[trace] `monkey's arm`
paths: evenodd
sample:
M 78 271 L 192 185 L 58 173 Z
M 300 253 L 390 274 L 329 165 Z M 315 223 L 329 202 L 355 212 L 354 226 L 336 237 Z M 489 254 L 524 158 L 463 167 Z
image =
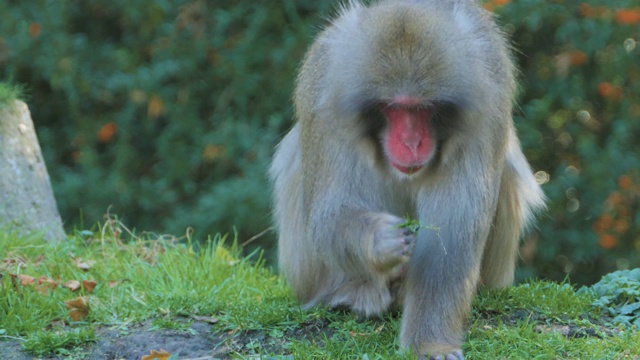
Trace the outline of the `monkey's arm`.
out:
M 407 273 L 400 340 L 403 347 L 412 348 L 420 355 L 444 355 L 455 356 L 463 341 L 465 322 L 471 309 L 472 300 L 478 285 L 483 251 L 496 211 L 501 172 L 500 160 L 496 158 L 496 165 L 489 164 L 484 161 L 483 149 L 469 146 L 456 162 L 457 166 L 442 171 L 439 175 L 448 181 L 436 181 L 421 190 L 417 202 L 421 222 L 436 225 L 438 231 L 423 231 L 419 233 Z
M 307 155 L 303 146 L 302 157 L 310 160 L 301 164 L 301 175 L 303 186 L 303 212 L 306 216 L 305 227 L 305 238 L 316 257 L 325 264 L 323 277 L 328 279 L 320 288 L 315 302 L 322 302 L 332 306 L 345 305 L 364 315 L 378 315 L 387 310 L 392 299 L 388 287 L 389 281 L 397 277 L 410 257 L 414 242 L 414 236 L 408 229 L 400 227 L 406 220 L 396 215 L 406 213 L 406 196 L 395 189 L 389 189 L 388 179 L 381 177 L 359 152 L 354 152 L 352 148 L 358 144 L 335 141 L 313 144 L 312 137 L 308 137 L 315 150 L 322 149 L 327 156 L 322 157 Z M 343 144 L 349 145 L 351 149 L 342 149 Z
M 393 203 L 379 177 L 368 173 L 369 169 L 351 152 L 340 153 L 339 145 L 334 146 L 329 154 L 340 154 L 340 165 L 331 162 L 331 156 L 320 156 L 305 153 L 313 143 L 313 138 L 307 142 L 307 147 L 301 145 L 302 126 L 298 123 L 278 146 L 270 171 L 275 187 L 275 217 L 279 235 L 279 269 L 288 280 L 299 299 L 309 307 L 321 302 L 332 306 L 345 305 L 364 315 L 378 315 L 386 310 L 391 300 L 387 285 L 389 279 L 396 277 L 409 258 L 413 242 L 413 235 L 405 229 L 397 227 L 405 220 L 380 210 Z
M 399 227 L 405 220 L 389 213 L 375 211 L 361 204 L 347 202 L 334 212 L 323 217 L 318 214 L 312 225 L 311 238 L 320 253 L 327 270 L 326 278 L 331 280 L 319 291 L 317 300 L 330 306 L 347 306 L 357 313 L 366 316 L 379 316 L 388 309 L 394 298 L 389 288 L 390 280 L 399 277 L 410 258 L 414 243 L 414 236 L 409 230 Z M 338 200 L 332 200 L 336 205 Z

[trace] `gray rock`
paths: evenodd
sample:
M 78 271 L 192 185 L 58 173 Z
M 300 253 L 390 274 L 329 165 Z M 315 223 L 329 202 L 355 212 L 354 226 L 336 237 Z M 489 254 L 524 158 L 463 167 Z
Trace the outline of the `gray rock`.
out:
M 15 101 L 8 104 L 0 104 L 0 225 L 21 234 L 43 233 L 47 241 L 58 241 L 66 237 L 53 192 L 51 187 L 50 180 L 33 124 L 27 105 L 21 101 Z

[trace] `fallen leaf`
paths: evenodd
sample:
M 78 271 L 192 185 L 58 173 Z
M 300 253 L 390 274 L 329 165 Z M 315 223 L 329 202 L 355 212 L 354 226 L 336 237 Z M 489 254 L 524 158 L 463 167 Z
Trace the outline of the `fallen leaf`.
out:
M 88 315 L 89 311 L 88 297 L 79 297 L 65 302 L 65 304 L 73 321 L 80 321 L 84 319 Z
M 118 285 L 119 282 L 116 280 L 112 280 L 108 282 L 108 284 L 109 288 L 113 288 L 117 285 Z
M 36 279 L 33 277 L 26 275 L 22 274 L 18 275 L 14 274 L 10 274 L 10 275 L 14 281 L 19 280 L 21 285 L 25 286 L 30 285 L 35 283 Z
M 34 277 L 27 275 L 22 274 L 19 276 L 20 278 L 21 283 L 23 286 L 35 284 L 36 280 Z
M 72 291 L 77 291 L 80 287 L 81 285 L 79 281 L 77 280 L 69 280 L 63 285 Z
M 37 289 L 40 293 L 44 295 L 48 295 L 49 291 L 56 289 L 59 284 L 59 282 L 52 279 L 46 276 L 41 276 L 38 280 L 38 284 Z
M 82 261 L 84 260 L 79 259 L 75 259 L 76 265 L 79 268 L 84 271 L 88 271 L 89 270 L 95 265 L 96 261 L 92 260 Z
M 167 360 L 171 357 L 170 353 L 163 349 L 159 350 L 161 351 L 152 350 L 150 351 L 150 355 L 146 355 L 142 356 L 142 360 L 156 360 L 154 359 L 161 360 Z
M 46 284 L 53 284 L 56 286 L 60 283 L 46 276 L 40 276 L 42 277 L 38 278 L 38 283 L 39 285 Z
M 379 333 L 384 329 L 385 325 L 386 324 L 383 324 L 381 325 L 375 329 L 375 333 Z
M 0 271 L 3 271 L 8 270 L 12 267 L 17 266 L 24 265 L 28 262 L 27 261 L 24 257 L 17 256 L 15 257 L 8 257 L 3 259 L 0 263 Z
M 355 331 L 350 331 L 350 335 L 353 337 L 365 337 L 369 335 L 370 334 L 363 333 L 353 332 Z
M 90 280 L 83 280 L 82 283 L 83 288 L 90 293 L 93 293 L 95 286 L 96 288 L 97 282 Z

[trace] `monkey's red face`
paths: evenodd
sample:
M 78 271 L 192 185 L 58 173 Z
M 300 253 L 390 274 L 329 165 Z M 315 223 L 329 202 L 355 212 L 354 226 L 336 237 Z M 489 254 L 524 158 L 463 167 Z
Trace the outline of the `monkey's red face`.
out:
M 431 123 L 431 119 L 433 115 L 433 109 L 426 107 L 422 104 L 410 98 L 399 98 L 382 110 L 386 118 L 389 126 L 387 135 L 384 141 L 385 149 L 390 162 L 397 169 L 406 174 L 411 174 L 416 172 L 430 160 L 433 155 L 435 146 L 435 137 L 432 130 Z

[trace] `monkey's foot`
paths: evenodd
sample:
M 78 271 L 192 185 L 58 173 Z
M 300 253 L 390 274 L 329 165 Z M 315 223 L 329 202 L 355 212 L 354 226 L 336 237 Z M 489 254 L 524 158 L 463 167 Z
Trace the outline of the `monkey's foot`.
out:
M 409 345 L 405 343 L 403 346 L 408 349 L 412 349 L 417 353 L 420 360 L 464 360 L 465 358 L 462 351 L 459 347 L 459 345 L 448 344 L 444 343 L 424 343 L 420 345 Z
M 441 355 L 433 355 L 429 357 L 429 360 L 464 360 L 465 358 L 461 350 L 456 350 L 449 354 Z M 422 357 L 419 359 L 423 359 Z
M 329 306 L 333 308 L 346 306 L 359 315 L 367 317 L 380 316 L 387 311 L 392 301 L 390 292 L 386 285 L 380 286 L 367 282 L 363 282 L 357 283 L 353 282 L 349 282 L 333 293 L 327 302 Z

